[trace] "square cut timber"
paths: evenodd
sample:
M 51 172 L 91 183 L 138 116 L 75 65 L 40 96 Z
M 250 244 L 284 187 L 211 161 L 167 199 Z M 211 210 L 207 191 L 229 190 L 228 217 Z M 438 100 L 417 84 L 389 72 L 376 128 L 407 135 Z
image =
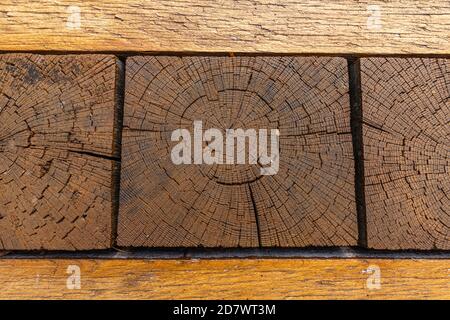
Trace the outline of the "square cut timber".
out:
M 116 57 L 108 55 L 47 55 L 25 54 L 1 54 L 0 59 L 0 249 L 17 250 L 81 250 L 107 248 L 111 246 L 112 220 L 112 178 L 115 153 L 114 123 L 117 117 L 115 110 L 115 82 L 117 70 Z
M 450 249 L 450 59 L 433 58 L 369 58 L 361 60 L 363 101 L 363 123 L 366 197 L 368 244 L 369 248 L 384 249 Z
M 344 58 L 311 57 L 217 57 L 136 56 L 127 59 L 120 203 L 118 231 L 118 245 L 128 247 L 290 247 L 355 245 L 357 241 L 357 224 L 354 191 L 354 170 L 350 124 L 347 65 Z M 192 134 L 195 121 L 201 121 L 203 130 L 216 128 L 224 135 L 227 129 L 259 130 L 263 129 L 279 131 L 279 171 L 272 175 L 262 175 L 260 163 L 252 164 L 247 156 L 245 164 L 174 164 L 171 153 L 179 141 L 172 142 L 173 130 L 185 129 Z M 245 145 L 245 153 L 250 146 L 248 138 Z

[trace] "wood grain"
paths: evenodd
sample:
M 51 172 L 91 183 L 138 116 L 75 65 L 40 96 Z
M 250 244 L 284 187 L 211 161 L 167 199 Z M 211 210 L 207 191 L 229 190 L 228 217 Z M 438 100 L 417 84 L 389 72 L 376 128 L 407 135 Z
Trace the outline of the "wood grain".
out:
M 249 259 L 225 260 L 27 260 L 14 260 L 2 259 L 0 263 L 0 282 L 2 286 L 0 293 L 0 299 L 207 299 L 410 299 L 450 299 L 450 260 L 354 259 L 268 259 L 257 260 Z M 78 266 L 80 271 L 80 289 L 68 289 L 67 284 L 68 277 L 73 275 L 74 266 Z M 370 286 L 371 270 L 378 269 L 381 276 L 381 287 Z
M 103 55 L 63 56 L 24 54 L 5 54 L 0 57 L 0 249 L 15 250 L 48 249 L 78 250 L 110 247 L 111 242 L 112 188 L 112 171 L 114 162 L 110 159 L 115 155 L 113 129 L 115 121 L 115 93 L 116 57 Z
M 368 244 L 370 248 L 385 249 L 450 249 L 450 59 L 401 59 L 371 58 L 362 60 L 361 65 L 362 75 L 364 147 L 367 213 Z
M 118 244 L 122 246 L 175 247 L 258 247 L 346 246 L 356 244 L 357 234 L 354 189 L 353 157 L 349 122 L 350 118 L 346 62 L 343 58 L 291 57 L 145 57 L 127 58 L 127 67 L 120 208 L 118 234 Z M 230 164 L 194 164 L 174 164 L 170 154 L 179 141 L 171 142 L 172 131 L 186 128 L 192 135 L 194 121 L 202 121 L 203 130 L 214 128 L 225 134 L 227 129 L 260 130 L 279 129 L 280 166 L 274 175 L 262 175 L 260 158 L 251 165 L 248 153 L 250 145 L 260 148 L 262 143 L 247 141 L 244 151 L 246 158 L 245 164 Z
M 154 1 L 132 0 L 128 1 L 112 0 L 107 2 L 95 0 L 74 2 L 69 0 L 49 1 L 5 0 L 0 3 L 0 50 L 90 51 L 217 52 L 250 52 L 324 54 L 450 54 L 450 5 L 448 1 L 405 0 L 381 1 L 377 0 L 365 1 L 342 0 L 334 1 L 310 0 L 306 1 L 292 0 L 282 2 L 273 0 L 164 0 Z

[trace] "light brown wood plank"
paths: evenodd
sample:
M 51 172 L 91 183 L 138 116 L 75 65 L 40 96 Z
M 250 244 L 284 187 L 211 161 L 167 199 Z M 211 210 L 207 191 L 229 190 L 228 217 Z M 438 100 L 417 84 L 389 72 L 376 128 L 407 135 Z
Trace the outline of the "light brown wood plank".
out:
M 386 249 L 450 249 L 450 59 L 388 58 L 371 58 L 361 60 L 363 103 L 363 122 L 368 244 L 369 248 Z
M 139 0 L 83 1 L 76 4 L 71 0 L 53 1 L 3 0 L 0 5 L 0 50 L 140 51 L 223 52 L 315 53 L 339 54 L 450 54 L 450 3 L 446 1 L 405 0 L 383 1 L 361 1 L 345 0 L 333 1 L 311 0 L 307 1 L 291 0 L 282 2 L 273 0 L 195 0 L 145 1 Z
M 189 260 L 16 260 L 2 259 L 0 265 L 1 299 L 133 299 L 327 299 L 450 299 L 450 260 L 334 259 L 273 259 Z M 80 289 L 68 289 L 67 284 L 69 275 L 69 288 L 77 288 L 73 277 L 78 267 L 80 272 Z M 374 285 L 373 274 L 371 270 L 377 270 L 381 276 L 381 286 Z
M 66 55 L 0 54 L 0 249 L 17 250 L 46 249 L 80 250 L 85 249 L 108 248 L 111 243 L 112 215 L 112 180 L 115 150 L 114 126 L 116 121 L 115 100 L 116 58 L 110 55 Z
M 138 56 L 127 59 L 127 67 L 120 208 L 118 234 L 118 244 L 122 246 L 145 247 L 258 247 L 342 246 L 356 245 L 357 235 L 352 144 L 350 130 L 350 113 L 346 60 L 341 58 L 314 57 L 213 57 Z M 187 163 L 178 163 L 172 158 L 180 139 L 172 139 L 173 132 L 182 129 L 188 132 Z M 207 130 L 216 129 L 220 136 L 210 139 L 210 144 L 200 142 L 200 161 L 196 163 L 194 125 L 201 122 L 200 136 L 206 135 Z M 242 133 L 245 144 L 238 147 L 238 139 L 232 138 L 234 145 L 246 158 L 238 164 L 236 152 L 228 150 L 230 129 L 254 133 L 253 140 Z M 204 147 L 212 148 L 213 142 L 220 145 L 213 153 L 218 155 L 213 163 L 206 163 Z M 272 163 L 266 160 L 264 154 L 271 156 Z M 274 149 L 279 150 L 279 157 L 272 157 L 276 154 Z M 279 140 L 277 147 L 273 145 L 273 140 Z M 263 174 L 263 168 L 272 172 Z M 263 147 L 262 139 L 268 148 Z

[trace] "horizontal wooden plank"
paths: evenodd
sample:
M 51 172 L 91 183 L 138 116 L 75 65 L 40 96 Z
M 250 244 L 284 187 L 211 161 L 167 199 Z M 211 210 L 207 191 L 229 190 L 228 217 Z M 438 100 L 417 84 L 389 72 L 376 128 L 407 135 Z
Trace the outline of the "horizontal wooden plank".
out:
M 53 249 L 75 250 L 109 248 L 111 243 L 112 217 L 112 184 L 115 149 L 114 125 L 116 121 L 115 102 L 116 58 L 111 55 L 63 55 L 1 54 L 0 59 L 0 249 L 14 250 Z
M 354 178 L 347 68 L 346 59 L 336 57 L 215 57 L 135 56 L 127 59 L 127 67 L 124 120 L 122 170 L 118 241 L 121 246 L 146 247 L 288 247 L 356 245 L 358 235 L 354 191 Z M 172 137 L 181 129 L 187 134 L 181 139 Z M 183 163 L 176 160 L 175 154 L 183 153 Z M 183 142 L 187 146 L 181 151 L 176 151 Z M 206 138 L 209 131 L 213 136 Z
M 450 54 L 450 2 L 442 0 L 427 1 L 423 0 L 363 1 L 344 0 L 334 1 L 311 0 L 307 1 L 291 0 L 282 2 L 273 0 L 166 0 L 152 1 L 132 0 L 128 1 L 112 0 L 107 2 L 95 0 L 84 1 L 77 4 L 70 0 L 48 1 L 5 0 L 0 3 L 0 50 L 122 51 L 237 52 L 245 52 L 343 54 Z
M 2 259 L 0 263 L 0 282 L 2 286 L 0 293 L 0 299 L 134 299 L 330 299 L 450 299 L 450 260 L 421 260 L 363 259 L 282 259 L 180 260 L 20 260 Z

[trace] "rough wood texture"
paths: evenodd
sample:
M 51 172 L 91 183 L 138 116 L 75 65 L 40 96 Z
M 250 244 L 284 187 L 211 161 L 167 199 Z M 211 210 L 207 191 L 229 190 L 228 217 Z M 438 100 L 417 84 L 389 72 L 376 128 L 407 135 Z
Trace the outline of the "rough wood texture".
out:
M 114 156 L 113 128 L 115 119 L 114 97 L 116 62 L 114 56 L 98 55 L 85 55 L 47 56 L 27 54 L 0 54 L 0 249 L 54 249 L 77 250 L 109 247 L 111 240 L 112 171 L 113 161 L 107 158 Z
M 256 260 L 248 259 L 226 260 L 30 260 L 5 260 L 0 260 L 0 282 L 2 286 L 0 293 L 0 299 L 193 299 L 273 299 L 450 299 L 449 260 L 335 259 L 278 259 Z M 81 289 L 67 289 L 68 268 L 75 265 L 79 267 Z M 368 289 L 368 280 L 374 267 L 380 268 L 381 288 Z
M 356 244 L 357 233 L 354 194 L 354 172 L 353 168 L 346 61 L 342 58 L 240 57 L 134 57 L 127 60 L 126 89 L 118 244 L 124 246 L 176 247 L 181 246 L 231 247 L 280 246 L 336 246 Z M 280 129 L 280 169 L 276 175 L 261 175 L 259 158 L 256 164 L 220 164 L 173 164 L 170 152 L 177 142 L 171 142 L 171 132 L 184 127 L 191 132 L 195 120 L 203 121 L 203 129 L 216 128 L 225 134 L 225 129 Z
M 312 0 L 307 1 L 293 0 L 286 1 L 264 0 L 171 0 L 167 1 L 111 0 L 107 2 L 95 0 L 74 2 L 70 0 L 51 1 L 3 0 L 0 5 L 0 50 L 146 51 L 217 52 L 321 53 L 328 54 L 450 54 L 450 5 L 449 1 L 425 0 L 362 1 L 344 0 L 334 1 Z
M 364 125 L 364 146 L 368 236 L 368 247 L 380 249 L 450 249 L 450 60 L 440 59 L 396 59 L 372 58 L 362 60 L 363 115 Z

